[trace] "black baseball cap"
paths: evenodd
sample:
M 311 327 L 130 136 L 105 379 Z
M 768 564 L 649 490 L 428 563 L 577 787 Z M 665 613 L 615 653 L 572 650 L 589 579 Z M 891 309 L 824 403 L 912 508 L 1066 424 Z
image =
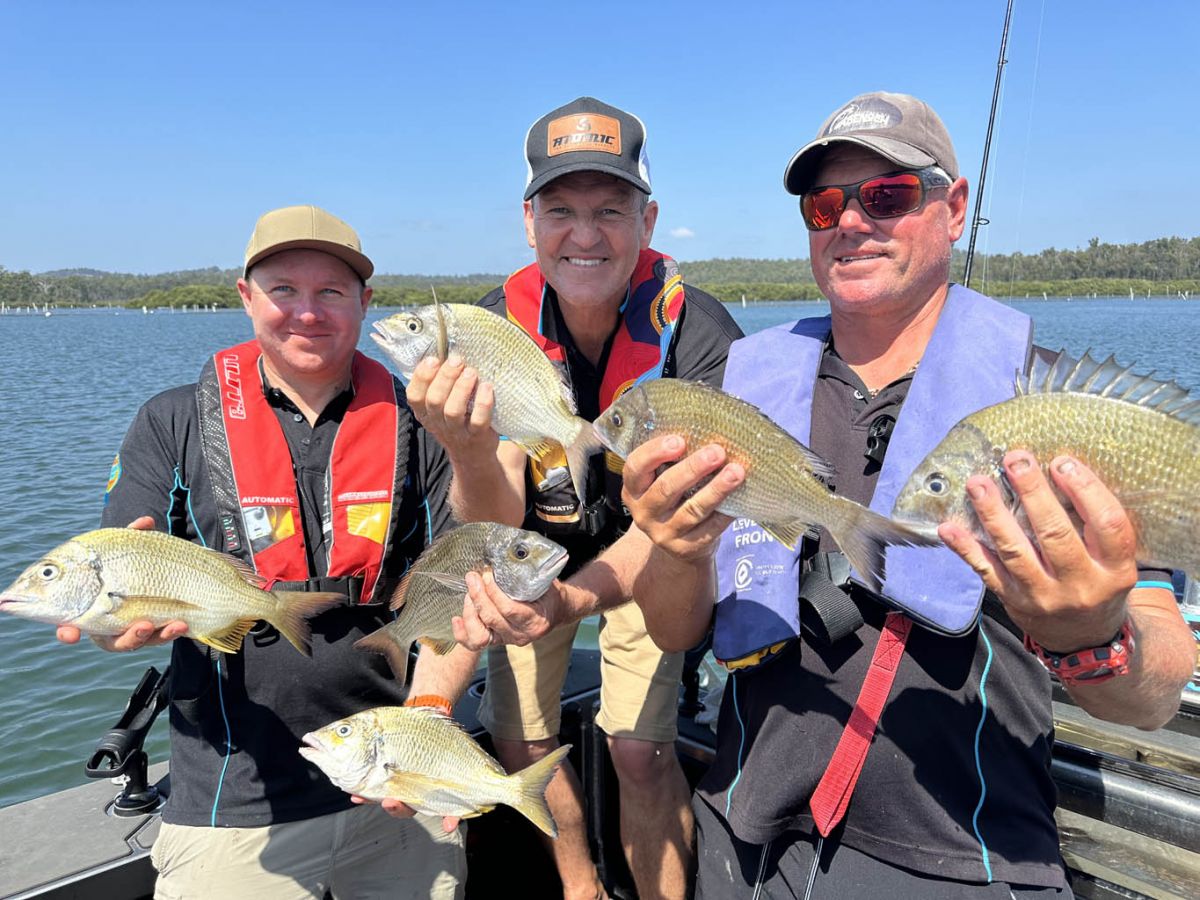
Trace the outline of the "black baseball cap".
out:
M 832 143 L 848 143 L 858 145 L 874 152 L 903 168 L 920 168 L 937 165 L 953 179 L 958 179 L 959 171 L 951 139 L 942 121 L 929 105 L 911 95 L 882 92 L 873 92 L 857 96 L 842 106 L 827 118 L 815 138 L 795 153 L 785 169 L 784 182 L 788 193 L 800 195 L 811 187 L 821 160 Z
M 542 116 L 529 129 L 525 142 L 528 173 L 524 199 L 528 200 L 554 179 L 571 172 L 592 171 L 607 173 L 631 183 L 646 195 L 651 193 L 649 165 L 646 149 L 646 130 L 640 118 L 590 97 L 581 97 Z

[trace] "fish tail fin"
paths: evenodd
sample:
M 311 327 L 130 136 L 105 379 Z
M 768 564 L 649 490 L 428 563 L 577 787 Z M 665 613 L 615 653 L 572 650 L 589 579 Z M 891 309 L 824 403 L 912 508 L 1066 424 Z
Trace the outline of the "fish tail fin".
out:
M 326 610 L 346 602 L 346 595 L 330 592 L 275 591 L 276 607 L 266 621 L 275 628 L 298 650 L 306 656 L 311 656 L 311 630 L 308 619 Z
M 574 491 L 582 506 L 585 501 L 585 489 L 590 457 L 601 450 L 604 446 L 590 422 L 581 418 L 577 420 L 580 426 L 576 436 L 569 446 L 564 447 Z
M 389 626 L 385 626 L 357 640 L 354 645 L 355 649 L 381 654 L 386 658 L 399 684 L 404 684 L 408 674 L 409 648 L 411 641 L 406 642 L 397 638 L 389 632 Z
M 922 546 L 935 546 L 941 543 L 938 539 L 896 522 L 867 508 L 856 505 L 844 524 L 831 533 L 839 547 L 849 560 L 852 566 L 872 591 L 879 592 L 885 577 L 885 553 L 887 545 Z
M 557 827 L 545 798 L 545 791 L 557 768 L 570 751 L 573 745 L 567 744 L 558 748 L 540 760 L 510 776 L 515 781 L 516 797 L 510 805 L 528 819 L 540 830 L 552 838 L 557 838 Z

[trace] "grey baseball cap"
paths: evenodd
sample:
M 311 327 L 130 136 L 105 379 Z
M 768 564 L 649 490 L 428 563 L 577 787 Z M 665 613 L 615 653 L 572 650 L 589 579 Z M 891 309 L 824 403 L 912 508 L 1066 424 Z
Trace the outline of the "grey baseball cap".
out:
M 526 136 L 527 183 L 524 199 L 528 200 L 551 181 L 563 175 L 578 171 L 596 171 L 613 175 L 630 183 L 646 194 L 651 194 L 649 163 L 646 151 L 646 130 L 640 118 L 590 97 L 581 97 L 542 116 L 530 128 Z
M 882 92 L 872 92 L 857 96 L 834 112 L 822 125 L 815 139 L 796 152 L 785 169 L 784 184 L 789 193 L 799 195 L 811 187 L 821 160 L 831 145 L 838 143 L 861 145 L 904 168 L 921 168 L 936 164 L 954 179 L 958 178 L 958 167 L 950 136 L 938 115 L 924 102 L 910 95 Z

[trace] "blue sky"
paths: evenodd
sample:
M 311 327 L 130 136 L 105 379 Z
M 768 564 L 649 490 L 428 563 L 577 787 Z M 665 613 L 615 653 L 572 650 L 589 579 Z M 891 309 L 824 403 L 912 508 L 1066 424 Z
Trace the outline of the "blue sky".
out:
M 807 242 L 794 200 L 781 189 L 783 165 L 834 108 L 860 91 L 884 89 L 915 93 L 937 108 L 954 138 L 962 171 L 976 186 L 1004 16 L 1004 0 L 825 3 L 326 3 L 13 2 L 0 2 L 0 265 L 12 270 L 84 267 L 136 272 L 237 265 L 256 216 L 276 206 L 312 201 L 351 222 L 382 273 L 507 273 L 530 259 L 520 220 L 524 136 L 531 120 L 578 95 L 590 94 L 638 114 L 647 124 L 654 189 L 662 208 L 654 245 L 678 258 L 807 256 Z M 1200 3 L 1109 0 L 1016 0 L 999 122 L 993 145 L 980 248 L 994 252 L 1083 246 L 1092 236 L 1116 243 L 1198 233 L 1200 117 L 1196 112 Z

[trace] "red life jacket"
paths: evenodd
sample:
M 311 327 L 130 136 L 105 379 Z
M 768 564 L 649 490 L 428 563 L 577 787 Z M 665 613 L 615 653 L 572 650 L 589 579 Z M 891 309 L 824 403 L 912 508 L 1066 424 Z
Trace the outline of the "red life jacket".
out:
M 246 546 L 242 546 L 229 522 L 223 522 L 228 549 L 252 560 L 257 572 L 272 581 L 304 581 L 316 573 L 309 573 L 298 491 L 289 447 L 276 417 L 261 388 L 257 369 L 262 350 L 254 340 L 218 352 L 203 376 L 216 376 L 227 454 L 215 459 L 211 440 L 204 441 L 211 468 L 229 466 L 213 484 L 232 482 Z M 397 474 L 397 435 L 399 398 L 394 379 L 383 366 L 356 351 L 352 364 L 353 398 L 339 426 L 331 452 L 327 480 L 326 510 L 331 511 L 332 535 L 328 550 L 328 578 L 363 578 L 359 603 L 369 603 L 390 543 L 399 501 Z
M 671 258 L 651 249 L 642 250 L 631 277 L 629 296 L 621 311 L 621 319 L 609 356 L 601 384 L 600 407 L 602 412 L 641 378 L 660 376 L 676 323 L 683 308 L 685 294 L 677 263 Z M 508 318 L 529 334 L 551 361 L 565 362 L 564 347 L 542 335 L 546 280 L 535 262 L 512 274 L 504 284 L 504 294 Z

